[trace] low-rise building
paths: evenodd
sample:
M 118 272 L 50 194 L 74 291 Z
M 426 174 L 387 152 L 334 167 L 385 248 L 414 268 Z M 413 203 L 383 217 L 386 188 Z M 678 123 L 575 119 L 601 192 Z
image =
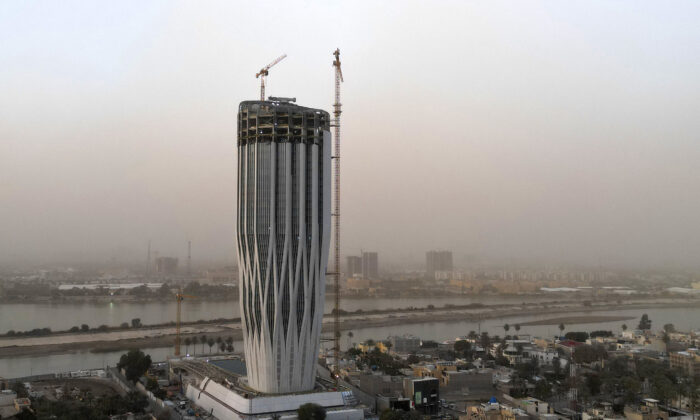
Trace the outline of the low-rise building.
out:
M 658 400 L 648 398 L 642 401 L 644 402 L 639 406 L 625 406 L 624 413 L 626 420 L 668 420 L 669 417 L 668 412 L 661 410 L 658 406 Z
M 612 404 L 607 402 L 603 402 L 589 408 L 581 414 L 581 420 L 619 420 L 624 418 L 624 416 L 615 413 L 613 409 Z
M 439 382 L 437 378 L 404 378 L 404 396 L 412 400 L 413 408 L 422 413 L 428 415 L 437 414 L 439 411 L 440 396 L 439 389 Z
M 364 392 L 373 396 L 379 395 L 380 394 L 386 396 L 398 396 L 402 395 L 403 389 L 403 378 L 397 376 L 373 374 L 365 374 L 359 376 L 359 388 Z
M 559 358 L 559 354 L 556 351 L 547 349 L 535 349 L 531 350 L 529 354 L 531 359 L 537 360 L 540 365 L 552 365 L 555 359 Z
M 700 353 L 697 348 L 690 348 L 684 351 L 676 352 L 669 354 L 670 364 L 671 368 L 678 369 L 682 371 L 684 375 L 700 377 Z
M 493 373 L 491 369 L 474 370 L 464 371 L 447 371 L 443 373 L 443 379 L 441 382 L 441 393 L 446 394 L 454 393 L 463 395 L 467 393 L 472 397 L 483 396 L 489 396 L 493 391 Z
M 512 407 L 508 405 L 498 403 L 494 397 L 489 402 L 474 406 L 467 407 L 467 412 L 466 416 L 460 416 L 460 420 L 529 420 L 529 417 L 526 412 L 520 409 Z
M 421 346 L 421 341 L 418 337 L 411 335 L 403 335 L 401 336 L 394 336 L 390 337 L 390 341 L 392 345 L 392 351 L 398 353 L 402 354 L 406 354 L 415 353 L 419 351 Z
M 523 410 L 528 414 L 535 417 L 539 417 L 544 414 L 551 414 L 552 412 L 548 403 L 544 401 L 531 397 L 515 400 L 517 407 Z

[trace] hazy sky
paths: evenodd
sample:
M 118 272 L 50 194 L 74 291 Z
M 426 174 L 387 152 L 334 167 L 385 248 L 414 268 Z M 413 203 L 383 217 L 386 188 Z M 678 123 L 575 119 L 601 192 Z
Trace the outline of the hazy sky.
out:
M 186 256 L 186 240 L 193 242 L 193 258 L 234 261 L 236 114 L 238 102 L 259 96 L 255 72 L 284 52 L 290 56 L 271 71 L 268 94 L 297 97 L 300 104 L 330 109 L 333 97 L 332 51 L 339 46 L 343 65 L 343 246 L 346 253 L 375 249 L 383 262 L 422 261 L 427 248 L 453 249 L 459 266 L 467 255 L 518 260 L 566 261 L 592 264 L 699 265 L 700 240 L 700 2 L 609 1 L 489 2 L 443 1 L 232 2 L 228 1 L 8 1 L 0 2 L 0 261 L 94 261 L 144 259 L 148 239 L 162 255 Z

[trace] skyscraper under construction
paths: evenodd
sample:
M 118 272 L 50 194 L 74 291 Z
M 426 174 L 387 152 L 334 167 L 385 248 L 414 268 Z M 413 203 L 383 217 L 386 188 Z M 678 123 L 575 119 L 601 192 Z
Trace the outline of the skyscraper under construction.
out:
M 331 151 L 330 117 L 326 111 L 299 106 L 284 98 L 271 98 L 267 101 L 245 101 L 240 104 L 238 116 L 237 249 L 241 284 L 240 303 L 248 382 L 253 389 L 268 393 L 280 393 L 306 391 L 314 388 L 316 359 L 318 355 L 325 294 L 325 279 L 330 241 Z

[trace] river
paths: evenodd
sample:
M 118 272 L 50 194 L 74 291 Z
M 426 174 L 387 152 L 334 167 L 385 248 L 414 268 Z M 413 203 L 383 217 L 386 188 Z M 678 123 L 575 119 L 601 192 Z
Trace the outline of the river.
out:
M 391 335 L 412 334 L 426 340 L 440 341 L 468 334 L 470 330 L 479 331 L 487 331 L 492 335 L 504 335 L 503 325 L 507 322 L 511 325 L 530 321 L 568 316 L 595 315 L 627 316 L 635 318 L 634 320 L 571 325 L 565 331 L 589 331 L 602 329 L 619 332 L 624 322 L 633 329 L 642 313 L 647 313 L 652 321 L 654 329 L 659 328 L 667 323 L 673 323 L 678 330 L 700 329 L 700 307 L 696 308 L 672 308 L 628 309 L 599 312 L 588 312 L 580 311 L 561 314 L 533 315 L 484 320 L 480 323 L 468 321 L 440 322 L 415 324 L 400 326 L 365 328 L 353 330 L 354 336 L 351 340 L 345 332 L 341 340 L 342 347 L 346 348 L 354 342 L 359 342 L 369 338 L 376 339 L 384 339 Z M 47 373 L 102 367 L 116 364 L 123 351 L 103 353 L 80 352 L 68 354 L 26 357 L 0 358 L 0 377 L 10 378 Z M 523 326 L 519 333 L 535 336 L 552 336 L 558 333 L 557 325 L 539 325 L 537 326 Z M 383 300 L 383 307 L 405 307 L 410 300 L 398 299 L 377 299 L 366 304 L 372 306 Z M 173 353 L 171 348 L 143 349 L 151 355 L 154 361 L 164 360 Z M 429 299 L 430 303 L 420 304 L 416 300 L 412 306 L 424 306 L 428 304 L 442 305 L 455 302 L 443 299 Z M 242 342 L 237 342 L 233 344 L 238 352 L 242 347 Z M 198 346 L 198 354 L 202 352 L 201 346 Z M 321 344 L 328 347 L 330 343 L 325 342 Z M 211 315 L 204 318 L 216 317 Z M 511 328 L 510 333 L 515 333 Z
M 21 331 L 47 327 L 55 331 L 66 330 L 84 323 L 92 327 L 103 325 L 118 326 L 124 322 L 130 323 L 133 318 L 140 318 L 143 325 L 159 324 L 174 321 L 176 313 L 176 302 L 137 302 L 115 301 L 116 302 L 50 303 L 0 303 L 0 332 L 6 332 L 10 330 Z M 480 296 L 467 295 L 454 297 L 412 298 L 385 298 L 343 299 L 340 307 L 347 311 L 416 307 L 425 307 L 430 304 L 437 306 L 443 306 L 447 304 L 462 305 L 473 303 L 491 304 L 553 301 L 559 297 L 548 295 L 499 296 Z M 238 301 L 205 301 L 195 299 L 182 302 L 182 320 L 186 322 L 222 318 L 235 318 L 240 316 Z M 325 303 L 326 313 L 330 313 L 333 306 L 332 295 L 329 295 Z

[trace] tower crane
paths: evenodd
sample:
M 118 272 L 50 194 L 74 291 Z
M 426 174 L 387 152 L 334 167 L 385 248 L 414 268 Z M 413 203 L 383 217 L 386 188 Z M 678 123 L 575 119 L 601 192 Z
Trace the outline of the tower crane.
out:
M 260 100 L 263 101 L 265 100 L 265 80 L 269 73 L 269 69 L 288 56 L 285 54 L 277 58 L 272 62 L 266 66 L 261 69 L 257 74 L 256 72 L 256 78 L 261 78 L 261 89 L 260 87 L 261 95 Z
M 177 305 L 176 326 L 176 334 L 174 356 L 180 356 L 181 338 L 181 302 L 186 298 L 192 299 L 197 297 L 195 296 L 187 295 L 182 293 L 181 287 L 176 294 Z
M 335 69 L 335 100 L 333 113 L 334 117 L 331 124 L 334 128 L 334 134 L 335 146 L 333 158 L 334 160 L 334 204 L 333 208 L 334 224 L 334 265 L 333 270 L 335 291 L 334 332 L 334 361 L 335 367 L 333 377 L 337 388 L 339 373 L 340 339 L 340 244 L 340 117 L 341 113 L 340 92 L 340 84 L 343 80 L 341 66 L 339 49 L 336 49 L 333 54 L 336 57 L 332 64 Z

